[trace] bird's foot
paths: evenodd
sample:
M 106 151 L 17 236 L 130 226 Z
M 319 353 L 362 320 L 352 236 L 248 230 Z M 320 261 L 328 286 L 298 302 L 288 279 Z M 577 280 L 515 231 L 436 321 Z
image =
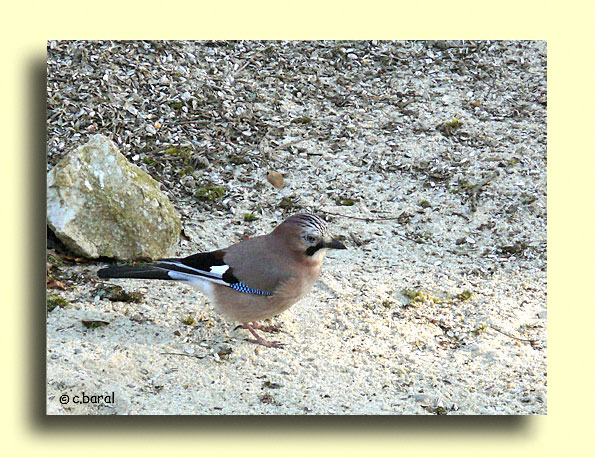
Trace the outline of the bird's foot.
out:
M 262 345 L 266 347 L 273 348 L 283 348 L 285 345 L 279 342 L 272 342 L 267 340 L 263 338 L 255 331 L 253 326 L 248 323 L 243 323 L 240 327 L 248 330 L 256 339 L 245 339 L 249 342 Z M 263 329 L 256 323 L 252 323 L 258 326 L 258 329 Z

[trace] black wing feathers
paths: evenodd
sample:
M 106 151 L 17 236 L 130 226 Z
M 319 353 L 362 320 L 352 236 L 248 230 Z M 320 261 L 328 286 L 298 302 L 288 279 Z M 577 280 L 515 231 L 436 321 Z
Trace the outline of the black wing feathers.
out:
M 211 267 L 225 265 L 223 258 L 225 253 L 219 249 L 218 251 L 199 253 L 183 258 L 160 259 L 159 261 L 170 261 L 179 263 L 187 266 L 191 268 L 207 272 L 209 272 Z
M 220 279 L 229 284 L 239 283 L 239 280 L 233 275 L 231 267 L 226 269 L 222 274 L 214 271 L 211 267 L 223 266 L 227 266 L 223 259 L 226 253 L 222 250 L 218 250 L 210 252 L 199 253 L 183 258 L 166 258 L 157 260 L 155 263 L 144 265 L 113 266 L 101 269 L 97 273 L 100 278 L 128 278 L 169 280 L 176 279 L 171 277 L 168 272 L 177 272 L 194 276 L 198 275 L 216 281 Z

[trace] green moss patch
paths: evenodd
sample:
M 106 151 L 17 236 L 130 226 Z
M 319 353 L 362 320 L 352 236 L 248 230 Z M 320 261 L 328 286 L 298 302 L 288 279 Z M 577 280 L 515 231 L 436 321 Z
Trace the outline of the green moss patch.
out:
M 222 187 L 214 186 L 204 186 L 206 187 L 199 188 L 196 192 L 196 196 L 205 200 L 213 201 L 218 199 L 225 195 L 225 191 Z
M 48 312 L 50 312 L 54 310 L 54 309 L 58 307 L 65 308 L 69 306 L 69 302 L 63 298 L 62 298 L 56 294 L 51 294 L 47 296 L 46 300 L 46 304 Z

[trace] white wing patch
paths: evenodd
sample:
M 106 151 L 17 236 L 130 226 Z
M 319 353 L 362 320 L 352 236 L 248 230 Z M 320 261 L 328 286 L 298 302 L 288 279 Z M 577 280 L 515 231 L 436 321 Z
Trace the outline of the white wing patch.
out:
M 173 280 L 178 280 L 187 281 L 193 283 L 196 281 L 200 282 L 205 281 L 221 284 L 227 286 L 230 284 L 221 279 L 211 277 L 207 277 L 199 274 L 195 275 L 176 271 L 172 270 L 168 270 L 168 276 Z
M 197 281 L 200 283 L 204 281 L 221 284 L 229 287 L 229 283 L 222 279 L 223 274 L 230 268 L 228 265 L 212 266 L 210 267 L 209 271 L 206 271 L 194 268 L 177 261 L 160 261 L 160 268 L 167 271 L 169 277 L 174 280 L 179 280 L 191 282 Z M 187 272 L 189 271 L 194 272 L 194 274 Z M 171 266 L 171 270 L 166 267 Z M 179 270 L 184 270 L 184 272 Z
M 225 273 L 230 269 L 230 266 L 224 265 L 210 266 L 208 271 L 201 270 L 187 265 L 175 260 L 164 260 L 154 267 L 167 271 L 167 275 L 173 280 L 180 280 L 188 282 L 203 292 L 211 299 L 214 291 L 214 284 L 224 285 L 242 293 L 247 293 L 266 296 L 270 296 L 272 293 L 251 288 L 243 283 L 238 281 L 234 283 L 230 283 L 222 278 Z
M 229 266 L 227 265 L 220 265 L 218 266 L 211 266 L 210 268 L 210 272 L 223 276 L 225 273 L 229 268 Z
M 218 278 L 222 278 L 223 275 L 230 267 L 227 265 L 211 266 L 209 271 L 206 271 L 194 268 L 182 263 L 175 261 L 161 261 L 160 264 L 164 266 L 172 266 L 172 268 L 179 268 L 185 270 L 195 271 L 197 275 L 202 275 L 206 274 L 211 278 L 215 277 Z

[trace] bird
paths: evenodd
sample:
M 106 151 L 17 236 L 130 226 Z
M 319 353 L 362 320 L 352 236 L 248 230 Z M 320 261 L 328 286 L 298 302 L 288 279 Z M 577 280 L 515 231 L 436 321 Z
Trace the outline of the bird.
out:
M 98 278 L 125 278 L 180 281 L 189 283 L 205 295 L 224 318 L 241 323 L 238 327 L 247 329 L 254 338 L 247 341 L 267 347 L 282 348 L 284 343 L 267 341 L 257 333 L 256 328 L 265 332 L 279 332 L 277 327 L 260 325 L 259 321 L 273 317 L 283 312 L 301 299 L 312 289 L 320 274 L 324 257 L 330 249 L 346 249 L 345 245 L 331 236 L 326 222 L 318 216 L 311 213 L 298 213 L 289 217 L 268 234 L 246 239 L 225 248 L 207 252 L 202 252 L 181 258 L 166 258 L 142 265 L 113 265 L 97 271 Z

